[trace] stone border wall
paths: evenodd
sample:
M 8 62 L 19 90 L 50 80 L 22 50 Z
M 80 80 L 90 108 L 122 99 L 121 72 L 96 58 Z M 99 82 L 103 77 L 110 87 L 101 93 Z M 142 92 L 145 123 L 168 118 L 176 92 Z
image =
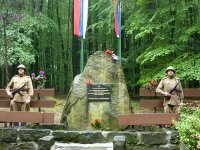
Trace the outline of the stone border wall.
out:
M 16 150 L 14 149 L 21 150 L 47 150 L 51 148 L 55 142 L 68 143 L 80 143 L 84 144 L 97 143 L 104 143 L 113 142 L 115 150 L 179 150 L 180 148 L 177 136 L 178 136 L 177 131 L 162 131 L 158 132 L 142 131 L 132 132 L 126 131 L 122 132 L 108 131 L 71 131 L 61 130 L 41 129 L 37 129 L 15 128 L 0 128 L 0 150 Z

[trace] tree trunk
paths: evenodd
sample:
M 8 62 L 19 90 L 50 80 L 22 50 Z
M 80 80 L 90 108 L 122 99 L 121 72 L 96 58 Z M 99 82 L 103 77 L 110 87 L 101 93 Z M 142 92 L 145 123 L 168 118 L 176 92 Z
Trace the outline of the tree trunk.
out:
M 71 5 L 73 1 L 69 0 L 68 7 L 68 30 L 67 45 L 67 58 L 68 62 L 67 67 L 68 65 L 67 80 L 67 91 L 70 90 L 71 82 L 73 79 L 73 73 L 72 58 L 72 41 L 70 41 L 70 39 L 73 35 L 71 20 L 72 22 L 72 10 L 74 10 L 70 8 L 74 6 L 72 5 Z
M 6 80 L 7 84 L 9 81 L 9 75 L 8 66 L 9 68 L 8 63 L 8 52 L 7 37 L 6 30 L 6 26 L 7 22 L 6 24 L 6 18 L 3 17 L 3 29 L 4 43 L 4 51 L 5 65 Z
M 34 16 L 35 14 L 35 9 L 36 5 L 35 0 L 32 0 L 32 10 L 31 15 Z

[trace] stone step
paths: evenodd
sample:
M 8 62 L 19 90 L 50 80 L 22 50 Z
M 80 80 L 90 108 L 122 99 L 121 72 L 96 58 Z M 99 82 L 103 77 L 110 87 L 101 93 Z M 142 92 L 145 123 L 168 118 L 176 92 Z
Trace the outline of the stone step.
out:
M 57 142 L 52 146 L 51 150 L 114 150 L 114 147 L 112 142 L 108 143 L 100 143 L 88 144 L 72 143 L 63 143 Z

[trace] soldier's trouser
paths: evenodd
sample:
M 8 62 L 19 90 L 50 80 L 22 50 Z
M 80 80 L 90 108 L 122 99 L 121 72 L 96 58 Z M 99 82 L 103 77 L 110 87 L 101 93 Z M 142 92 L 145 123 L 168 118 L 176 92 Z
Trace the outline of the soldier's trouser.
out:
M 28 104 L 24 102 L 17 102 L 11 101 L 10 106 L 10 110 L 13 111 L 28 111 L 29 109 L 29 104 Z
M 167 113 L 174 113 L 178 112 L 179 106 L 171 105 L 168 104 L 164 106 L 164 112 Z
M 17 102 L 11 101 L 10 106 L 10 110 L 13 111 L 29 111 L 30 109 L 30 104 L 28 104 L 24 102 Z M 13 125 L 14 126 L 19 126 L 19 123 L 18 122 L 14 122 Z M 27 124 L 25 123 L 21 123 L 22 126 Z M 12 123 L 10 123 L 10 126 L 12 126 Z

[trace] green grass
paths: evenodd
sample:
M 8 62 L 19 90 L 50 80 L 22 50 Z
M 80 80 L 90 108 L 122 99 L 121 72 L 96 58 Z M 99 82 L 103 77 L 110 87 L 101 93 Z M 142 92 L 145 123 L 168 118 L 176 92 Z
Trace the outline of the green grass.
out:
M 138 100 L 131 100 L 131 102 L 132 112 L 137 113 L 154 113 L 154 109 L 152 108 L 146 108 L 140 107 L 140 101 Z M 163 112 L 163 109 L 157 109 L 157 112 Z
M 40 99 L 45 100 L 55 100 L 55 107 L 51 108 L 41 108 L 41 111 L 44 112 L 51 112 L 62 113 L 63 111 L 66 100 L 64 97 L 45 97 Z M 31 108 L 30 112 L 31 111 L 35 111 L 33 112 L 38 111 L 38 108 Z

